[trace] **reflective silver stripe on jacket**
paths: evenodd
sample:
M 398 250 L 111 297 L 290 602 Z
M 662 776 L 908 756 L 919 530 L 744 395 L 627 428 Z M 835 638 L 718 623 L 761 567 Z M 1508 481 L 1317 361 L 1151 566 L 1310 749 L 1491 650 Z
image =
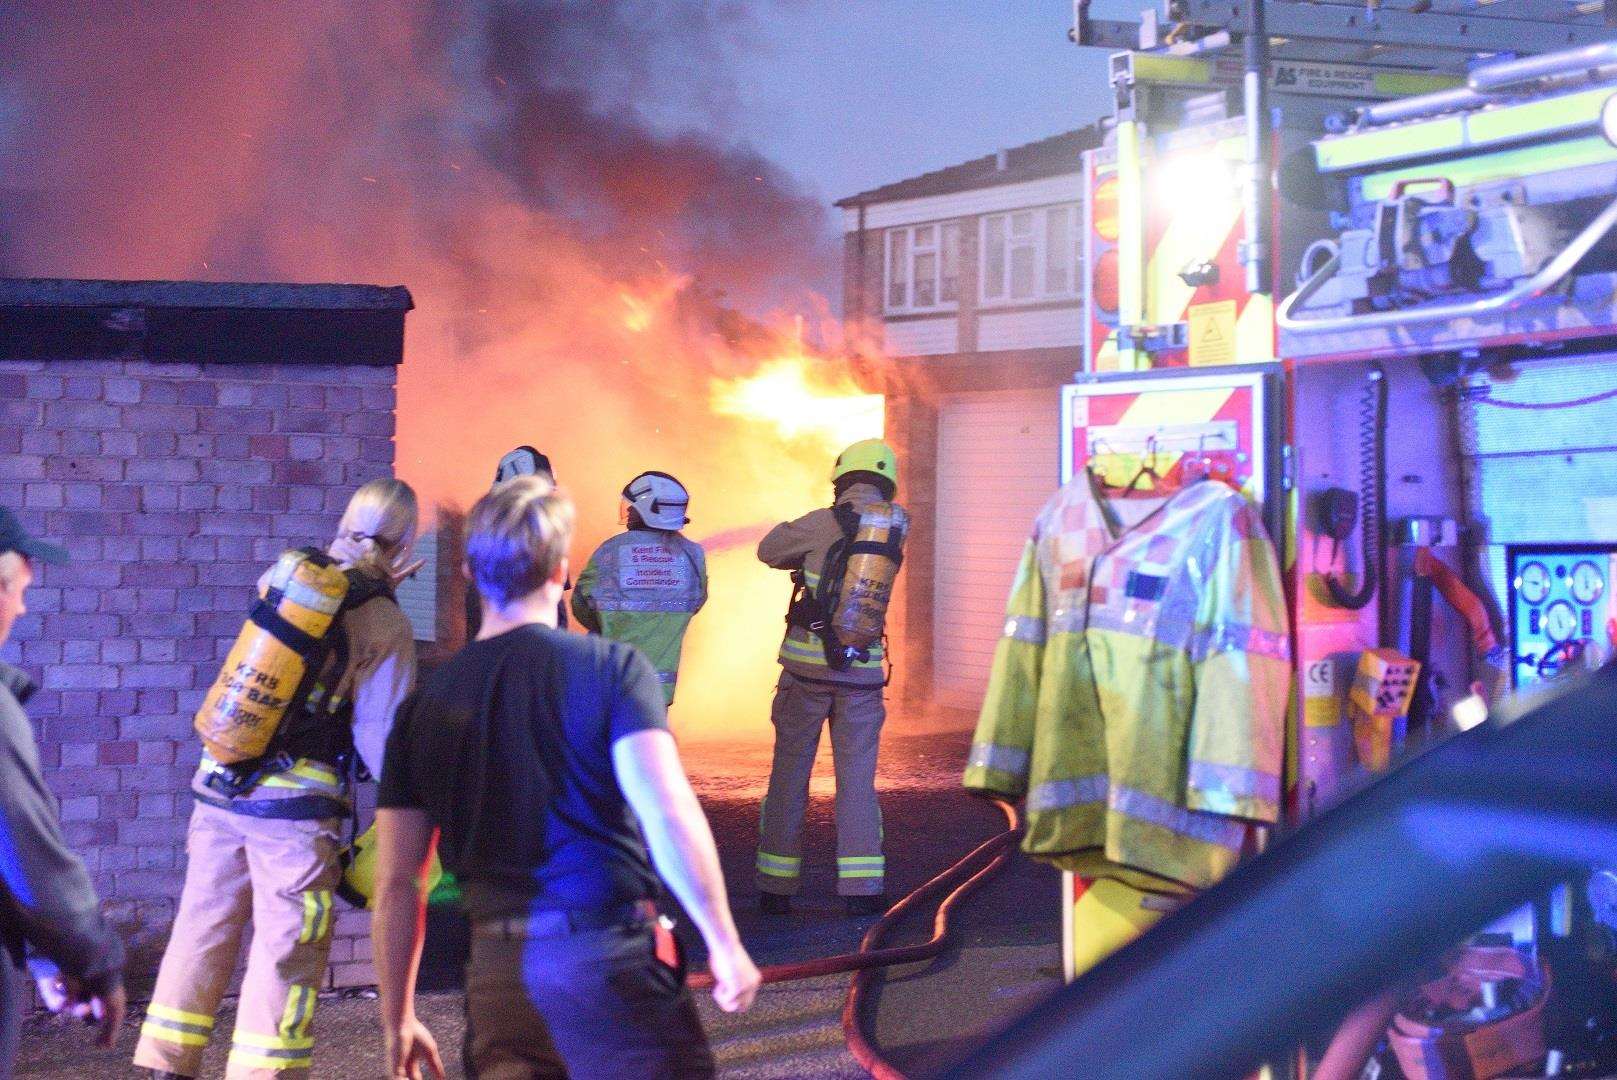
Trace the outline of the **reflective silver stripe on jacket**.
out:
M 1045 621 L 1041 618 L 1025 616 L 1008 616 L 1004 625 L 1003 637 L 1034 645 L 1042 645 L 1046 639 Z
M 1188 786 L 1205 793 L 1225 793 L 1234 798 L 1254 798 L 1276 804 L 1281 798 L 1281 782 L 1279 777 L 1273 774 L 1245 767 L 1194 761 L 1188 767 Z
M 1015 747 L 1004 746 L 985 742 L 977 742 L 972 744 L 968 761 L 968 767 L 992 769 L 1017 776 L 1025 776 L 1029 767 L 1030 756 L 1027 750 Z
M 1066 809 L 1088 804 L 1101 803 L 1107 798 L 1108 780 L 1105 775 L 1093 775 L 1088 777 L 1047 781 L 1032 788 L 1027 797 L 1027 808 L 1030 813 Z

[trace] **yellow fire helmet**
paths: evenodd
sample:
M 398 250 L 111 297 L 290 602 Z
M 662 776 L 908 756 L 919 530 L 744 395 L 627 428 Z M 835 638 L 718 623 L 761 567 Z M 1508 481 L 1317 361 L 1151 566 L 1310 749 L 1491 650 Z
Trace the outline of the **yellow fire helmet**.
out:
M 351 848 L 343 853 L 344 868 L 338 892 L 347 902 L 356 907 L 370 909 L 374 900 L 375 888 L 376 852 L 375 848 L 376 828 L 374 823 L 355 840 Z M 427 871 L 426 893 L 430 895 L 442 880 L 444 872 L 435 851 Z
M 899 474 L 896 454 L 887 443 L 879 439 L 865 439 L 848 446 L 837 458 L 833 467 L 831 479 L 834 484 L 843 477 L 853 472 L 868 472 L 888 480 L 896 491 L 899 481 Z

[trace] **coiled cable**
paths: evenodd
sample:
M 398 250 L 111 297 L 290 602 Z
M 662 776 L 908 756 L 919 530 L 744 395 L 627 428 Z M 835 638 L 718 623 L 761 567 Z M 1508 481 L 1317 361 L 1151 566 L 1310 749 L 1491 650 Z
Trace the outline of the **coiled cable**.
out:
M 1337 606 L 1353 610 L 1363 609 L 1375 595 L 1381 575 L 1381 562 L 1385 548 L 1386 443 L 1388 382 L 1384 368 L 1379 364 L 1371 364 L 1360 408 L 1359 465 L 1359 502 L 1362 549 L 1362 575 L 1358 588 L 1350 592 L 1334 574 L 1325 576 L 1325 586 Z

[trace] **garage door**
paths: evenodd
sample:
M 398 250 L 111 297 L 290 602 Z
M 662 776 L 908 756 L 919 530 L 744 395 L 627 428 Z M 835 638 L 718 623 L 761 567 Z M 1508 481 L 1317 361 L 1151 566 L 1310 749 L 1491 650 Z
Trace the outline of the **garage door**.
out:
M 938 438 L 937 541 L 934 623 L 934 687 L 940 705 L 976 709 L 985 690 L 994 649 L 1003 627 L 1005 604 L 1020 554 L 1035 516 L 1059 483 L 1059 389 L 1000 391 L 947 396 L 940 406 Z

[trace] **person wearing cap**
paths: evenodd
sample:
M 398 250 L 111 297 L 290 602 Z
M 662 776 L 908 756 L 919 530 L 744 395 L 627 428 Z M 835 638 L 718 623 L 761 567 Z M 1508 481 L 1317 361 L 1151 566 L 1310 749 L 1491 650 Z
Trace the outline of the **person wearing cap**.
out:
M 801 883 L 801 836 L 810 780 L 822 728 L 829 724 L 835 769 L 838 889 L 851 916 L 866 916 L 885 910 L 881 815 L 874 785 L 880 734 L 884 721 L 885 652 L 880 641 L 860 656 L 834 665 L 821 632 L 826 614 L 814 601 L 825 595 L 821 579 L 830 575 L 832 548 L 852 539 L 866 507 L 895 499 L 899 472 L 894 450 L 879 438 L 850 444 L 837 458 L 832 469 L 834 503 L 774 527 L 758 544 L 757 558 L 772 568 L 792 571 L 799 585 L 778 659 L 782 668 L 771 711 L 775 741 L 768 793 L 760 813 L 760 838 L 756 867 L 761 909 L 767 914 L 787 914 Z
M 605 541 L 590 557 L 571 599 L 574 616 L 585 630 L 638 647 L 651 662 L 669 704 L 673 703 L 684 636 L 690 622 L 707 600 L 707 575 L 704 548 L 682 535 L 689 503 L 688 491 L 673 475 L 650 470 L 635 477 L 621 490 L 620 519 L 626 531 Z
M 36 688 L 22 670 L 0 661 L 0 889 L 0 938 L 10 961 L 0 959 L 0 1076 L 12 1076 L 23 996 L 15 968 L 26 959 L 44 1004 L 54 1012 L 67 1012 L 97 1026 L 99 1046 L 111 1048 L 122 1023 L 126 1007 L 122 978 L 124 951 L 120 939 L 101 917 L 99 902 L 83 863 L 65 846 L 55 801 L 42 778 L 38 750 L 23 706 Z M 29 536 L 12 511 L 0 506 L 0 646 L 4 645 L 16 620 L 26 612 L 24 594 L 32 582 L 35 563 L 67 561 L 65 550 Z

